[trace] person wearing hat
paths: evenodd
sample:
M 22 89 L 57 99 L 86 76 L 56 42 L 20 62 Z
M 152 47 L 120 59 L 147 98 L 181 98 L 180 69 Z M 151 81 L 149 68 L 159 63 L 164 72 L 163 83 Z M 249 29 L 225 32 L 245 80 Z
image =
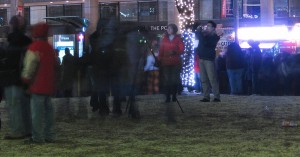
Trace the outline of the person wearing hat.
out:
M 48 32 L 48 25 L 45 23 L 39 23 L 33 26 L 32 33 L 33 43 L 29 46 L 24 59 L 24 67 L 22 73 L 22 81 L 29 85 L 28 91 L 31 95 L 30 105 L 31 107 L 32 129 L 32 137 L 28 140 L 25 141 L 25 143 L 36 143 L 53 142 L 55 137 L 54 124 L 54 110 L 53 106 L 51 102 L 51 97 L 55 91 L 55 70 L 56 64 L 55 54 L 54 50 L 47 40 Z

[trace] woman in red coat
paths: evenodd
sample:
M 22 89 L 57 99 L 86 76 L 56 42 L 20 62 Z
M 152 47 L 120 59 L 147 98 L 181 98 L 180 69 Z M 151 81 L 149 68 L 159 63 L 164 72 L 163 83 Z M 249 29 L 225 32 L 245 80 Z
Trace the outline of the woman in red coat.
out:
M 171 101 L 171 94 L 172 96 L 172 100 L 174 103 L 177 99 L 176 97 L 178 86 L 180 82 L 180 73 L 182 64 L 181 63 L 181 56 L 180 56 L 184 51 L 184 44 L 181 38 L 177 33 L 178 29 L 176 25 L 174 24 L 169 24 L 168 26 L 167 33 L 163 38 L 161 42 L 159 51 L 158 60 L 160 61 L 162 70 L 163 79 L 164 93 L 166 96 L 166 101 L 167 103 Z

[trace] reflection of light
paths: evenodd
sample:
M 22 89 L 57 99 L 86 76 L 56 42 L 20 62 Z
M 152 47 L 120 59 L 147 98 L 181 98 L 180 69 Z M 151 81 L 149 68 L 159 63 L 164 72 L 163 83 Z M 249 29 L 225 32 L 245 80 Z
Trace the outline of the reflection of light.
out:
M 130 16 L 125 14 L 125 13 L 120 12 L 121 15 L 125 17 L 126 17 Z
M 289 39 L 292 40 L 297 40 L 298 39 L 299 41 L 300 37 L 300 23 L 296 23 L 293 27 L 289 34 Z
M 261 49 L 270 49 L 274 47 L 275 45 L 275 43 L 260 43 L 259 46 Z
M 86 31 L 86 27 L 83 27 L 82 30 L 82 32 L 85 32 Z
M 249 27 L 239 28 L 238 31 L 238 35 L 239 39 L 244 40 L 250 40 L 250 39 L 259 41 L 263 41 L 282 40 L 286 40 L 288 36 L 288 28 L 285 26 L 279 26 L 275 27 Z
M 245 49 L 250 48 L 250 45 L 246 42 L 242 42 L 240 45 L 241 48 Z
M 56 42 L 56 46 L 74 46 L 74 45 L 73 41 L 66 41 L 62 42 L 63 41 L 59 42 Z
M 79 34 L 78 38 L 81 42 L 84 38 L 83 34 Z
M 276 43 L 260 43 L 259 46 L 259 48 L 264 49 L 270 49 L 274 47 Z M 242 42 L 240 45 L 241 48 L 246 49 L 252 47 L 247 43 L 249 42 Z

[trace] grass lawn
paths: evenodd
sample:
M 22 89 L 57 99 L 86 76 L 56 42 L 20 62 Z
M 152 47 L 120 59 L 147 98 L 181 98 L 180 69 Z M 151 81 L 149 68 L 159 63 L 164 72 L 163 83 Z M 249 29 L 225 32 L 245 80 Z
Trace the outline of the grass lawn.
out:
M 73 157 L 114 156 L 172 156 L 231 157 L 250 157 L 254 156 L 263 157 L 300 157 L 300 131 L 299 127 L 287 128 L 280 127 L 283 120 L 291 120 L 296 121 L 299 125 L 300 111 L 300 97 L 234 96 L 222 95 L 222 102 L 218 103 L 199 103 L 201 96 L 180 96 L 179 99 L 185 113 L 182 113 L 175 103 L 177 119 L 177 125 L 167 125 L 164 117 L 165 107 L 162 96 L 144 97 L 140 97 L 138 102 L 142 116 L 141 120 L 133 120 L 128 118 L 126 114 L 119 118 L 114 118 L 110 116 L 105 118 L 96 116 L 89 118 L 74 118 L 67 120 L 57 120 L 56 124 L 57 132 L 57 141 L 54 143 L 39 145 L 29 145 L 23 144 L 23 140 L 2 140 L 3 135 L 8 132 L 7 125 L 4 124 L 0 132 L 0 157 L 20 156 L 24 157 L 45 156 Z M 1 108 L 2 120 L 7 121 L 5 108 Z M 266 105 L 270 108 L 270 114 L 265 115 L 263 110 Z

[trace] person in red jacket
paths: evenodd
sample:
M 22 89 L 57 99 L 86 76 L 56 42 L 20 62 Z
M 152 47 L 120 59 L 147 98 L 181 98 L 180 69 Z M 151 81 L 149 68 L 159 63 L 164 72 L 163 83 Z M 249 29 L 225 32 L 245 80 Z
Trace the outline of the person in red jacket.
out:
M 181 80 L 180 79 L 180 73 L 182 65 L 181 60 L 181 56 L 180 56 L 184 51 L 184 44 L 181 38 L 177 33 L 178 29 L 176 25 L 174 24 L 169 24 L 168 26 L 167 33 L 163 38 L 160 45 L 158 59 L 161 65 L 162 77 L 163 79 L 164 93 L 166 96 L 166 103 L 169 103 L 171 100 L 171 94 L 172 96 L 172 102 L 176 102 L 177 98 L 176 98 L 178 86 Z M 169 121 L 174 121 L 174 117 L 168 115 Z M 168 114 L 166 115 L 171 114 L 173 113 L 167 113 Z M 170 106 L 169 104 L 168 107 Z
M 24 67 L 22 73 L 22 80 L 29 85 L 28 91 L 31 95 L 30 106 L 31 106 L 32 126 L 32 137 L 28 140 L 25 141 L 25 143 L 36 143 L 53 142 L 55 136 L 54 125 L 54 110 L 53 106 L 51 102 L 51 97 L 55 91 L 55 71 L 56 63 L 55 54 L 54 50 L 47 40 L 48 32 L 48 25 L 45 23 L 39 23 L 34 25 L 32 31 L 32 35 L 34 42 L 29 46 L 27 51 L 25 55 L 24 63 Z

